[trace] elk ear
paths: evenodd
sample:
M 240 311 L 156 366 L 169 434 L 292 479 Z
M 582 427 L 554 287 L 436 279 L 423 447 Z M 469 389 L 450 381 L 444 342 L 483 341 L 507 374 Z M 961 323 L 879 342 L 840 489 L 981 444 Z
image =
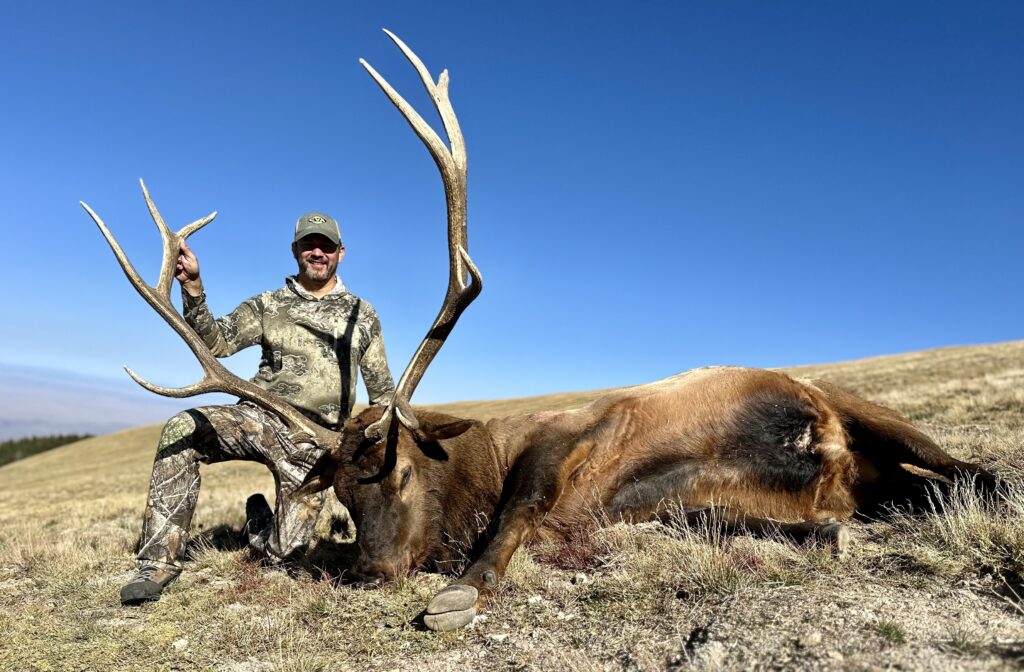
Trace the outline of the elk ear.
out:
M 419 441 L 426 442 L 436 442 L 456 437 L 468 431 L 477 422 L 474 420 L 467 420 L 459 420 L 441 425 L 427 427 L 422 425 L 416 430 L 416 437 Z
M 305 497 L 325 490 L 333 485 L 338 467 L 338 463 L 334 458 L 331 451 L 326 451 L 313 466 L 300 486 L 293 494 L 298 497 Z
M 431 426 L 420 425 L 414 432 L 417 445 L 428 458 L 447 462 L 449 456 L 439 442 L 448 439 L 457 437 L 469 430 L 477 422 L 472 420 L 459 420 L 441 425 Z

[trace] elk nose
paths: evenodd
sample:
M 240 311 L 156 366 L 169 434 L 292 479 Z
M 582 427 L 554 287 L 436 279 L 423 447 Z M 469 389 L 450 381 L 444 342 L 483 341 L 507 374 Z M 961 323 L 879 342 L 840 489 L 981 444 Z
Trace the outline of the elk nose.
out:
M 381 587 L 384 583 L 384 578 L 379 576 L 374 578 L 364 577 L 357 584 L 359 588 L 368 589 L 373 589 Z
M 381 586 L 384 583 L 395 579 L 396 575 L 394 569 L 389 563 L 381 562 L 360 562 L 355 569 L 354 573 L 356 578 L 363 587 L 372 588 Z

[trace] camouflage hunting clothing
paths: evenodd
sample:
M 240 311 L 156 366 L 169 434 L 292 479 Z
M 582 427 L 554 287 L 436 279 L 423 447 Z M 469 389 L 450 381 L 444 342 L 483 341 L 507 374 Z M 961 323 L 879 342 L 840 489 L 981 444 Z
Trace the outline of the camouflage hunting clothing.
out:
M 284 559 L 309 542 L 324 502 L 324 492 L 299 498 L 294 493 L 323 451 L 308 443 L 292 444 L 288 438 L 288 430 L 278 417 L 246 401 L 237 405 L 201 407 L 175 415 L 164 427 L 153 469 L 138 556 L 140 564 L 163 563 L 181 571 L 189 538 L 189 530 L 200 488 L 200 464 L 238 459 L 262 462 L 272 471 L 276 486 L 276 512 L 261 530 L 247 530 L 249 545 L 258 551 Z
M 225 357 L 249 346 L 259 344 L 263 350 L 258 372 L 252 380 L 257 385 L 279 396 L 324 426 L 337 428 L 349 417 L 356 398 L 357 369 L 361 371 L 371 404 L 385 403 L 395 389 L 387 363 L 380 324 L 374 308 L 348 291 L 340 280 L 332 291 L 319 299 L 305 290 L 295 277 L 287 277 L 285 287 L 250 298 L 224 318 L 214 319 L 207 306 L 205 296 L 193 297 L 183 291 L 184 317 L 217 357 Z

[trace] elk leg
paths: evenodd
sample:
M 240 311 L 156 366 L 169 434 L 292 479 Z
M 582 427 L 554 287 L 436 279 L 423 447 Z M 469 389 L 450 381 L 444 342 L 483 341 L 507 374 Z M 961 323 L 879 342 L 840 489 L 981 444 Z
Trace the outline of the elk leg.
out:
M 506 482 L 505 502 L 497 522 L 496 530 L 480 556 L 463 574 L 458 580 L 438 593 L 429 603 L 423 618 L 425 624 L 432 630 L 449 630 L 464 626 L 471 622 L 482 602 L 495 587 L 503 576 L 513 553 L 536 532 L 561 495 L 570 476 L 589 455 L 594 443 L 586 441 L 560 445 L 544 442 L 527 449 L 513 467 Z
M 893 472 L 903 463 L 931 471 L 952 480 L 964 477 L 974 478 L 975 487 L 982 493 L 991 493 L 997 489 L 998 483 L 996 476 L 980 465 L 960 460 L 950 455 L 928 436 L 912 425 L 910 421 L 891 410 L 863 399 L 826 381 L 814 381 L 815 386 L 826 394 L 829 401 L 837 407 L 843 417 L 843 424 L 850 438 L 852 451 L 861 454 L 860 461 L 868 460 L 880 472 Z
M 726 507 L 708 507 L 683 507 L 682 511 L 674 510 L 667 520 L 665 514 L 661 516 L 663 522 L 682 523 L 689 526 L 709 520 L 716 521 L 728 534 L 749 533 L 755 536 L 769 536 L 778 532 L 799 543 L 811 542 L 820 543 L 832 548 L 838 557 L 842 557 L 848 551 L 851 540 L 849 527 L 832 519 L 806 521 L 794 523 L 780 522 L 746 515 Z
M 952 480 L 944 480 L 940 477 L 932 477 L 912 472 L 898 464 L 883 465 L 886 470 L 880 471 L 877 464 L 864 465 L 867 459 L 860 459 L 859 472 L 862 476 L 855 489 L 855 495 L 857 499 L 857 517 L 863 520 L 871 520 L 890 516 L 894 513 L 912 513 L 916 511 L 926 511 L 933 507 L 937 499 L 941 499 L 949 495 L 954 484 Z

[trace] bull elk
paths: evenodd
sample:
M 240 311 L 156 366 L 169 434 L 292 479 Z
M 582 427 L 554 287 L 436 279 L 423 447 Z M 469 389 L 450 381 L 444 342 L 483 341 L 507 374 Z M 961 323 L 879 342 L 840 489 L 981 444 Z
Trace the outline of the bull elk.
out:
M 200 220 L 175 235 L 169 232 L 146 193 L 151 212 L 165 240 L 163 268 L 156 288 L 144 284 L 98 217 L 89 208 L 133 285 L 191 346 L 206 372 L 202 383 L 176 390 L 154 386 L 131 375 L 148 389 L 175 397 L 216 390 L 238 394 L 280 414 L 293 430 L 326 449 L 303 485 L 312 492 L 332 487 L 356 522 L 359 553 L 352 575 L 366 581 L 385 581 L 420 568 L 444 570 L 470 557 L 463 574 L 429 602 L 422 619 L 434 631 L 466 626 L 503 575 L 514 550 L 534 538 L 558 539 L 596 522 L 657 520 L 681 510 L 687 520 L 713 509 L 726 525 L 756 533 L 775 529 L 796 539 L 822 541 L 842 551 L 850 541 L 844 519 L 908 497 L 930 481 L 901 465 L 926 469 L 948 479 L 969 476 L 980 490 L 992 490 L 997 480 L 980 466 L 952 458 L 902 416 L 823 381 L 797 380 L 779 372 L 731 367 L 706 368 L 608 394 L 580 409 L 530 414 L 481 422 L 411 408 L 408 400 L 461 313 L 481 291 L 481 277 L 466 251 L 466 148 L 449 98 L 447 71 L 435 82 L 412 50 L 388 32 L 419 74 L 439 112 L 451 149 L 368 63 L 360 61 L 426 145 L 441 172 L 448 210 L 449 286 L 441 310 L 399 381 L 395 396 L 387 406 L 370 408 L 348 421 L 339 434 L 317 427 L 284 403 L 224 371 L 169 304 L 169 286 L 178 240 L 209 220 Z

